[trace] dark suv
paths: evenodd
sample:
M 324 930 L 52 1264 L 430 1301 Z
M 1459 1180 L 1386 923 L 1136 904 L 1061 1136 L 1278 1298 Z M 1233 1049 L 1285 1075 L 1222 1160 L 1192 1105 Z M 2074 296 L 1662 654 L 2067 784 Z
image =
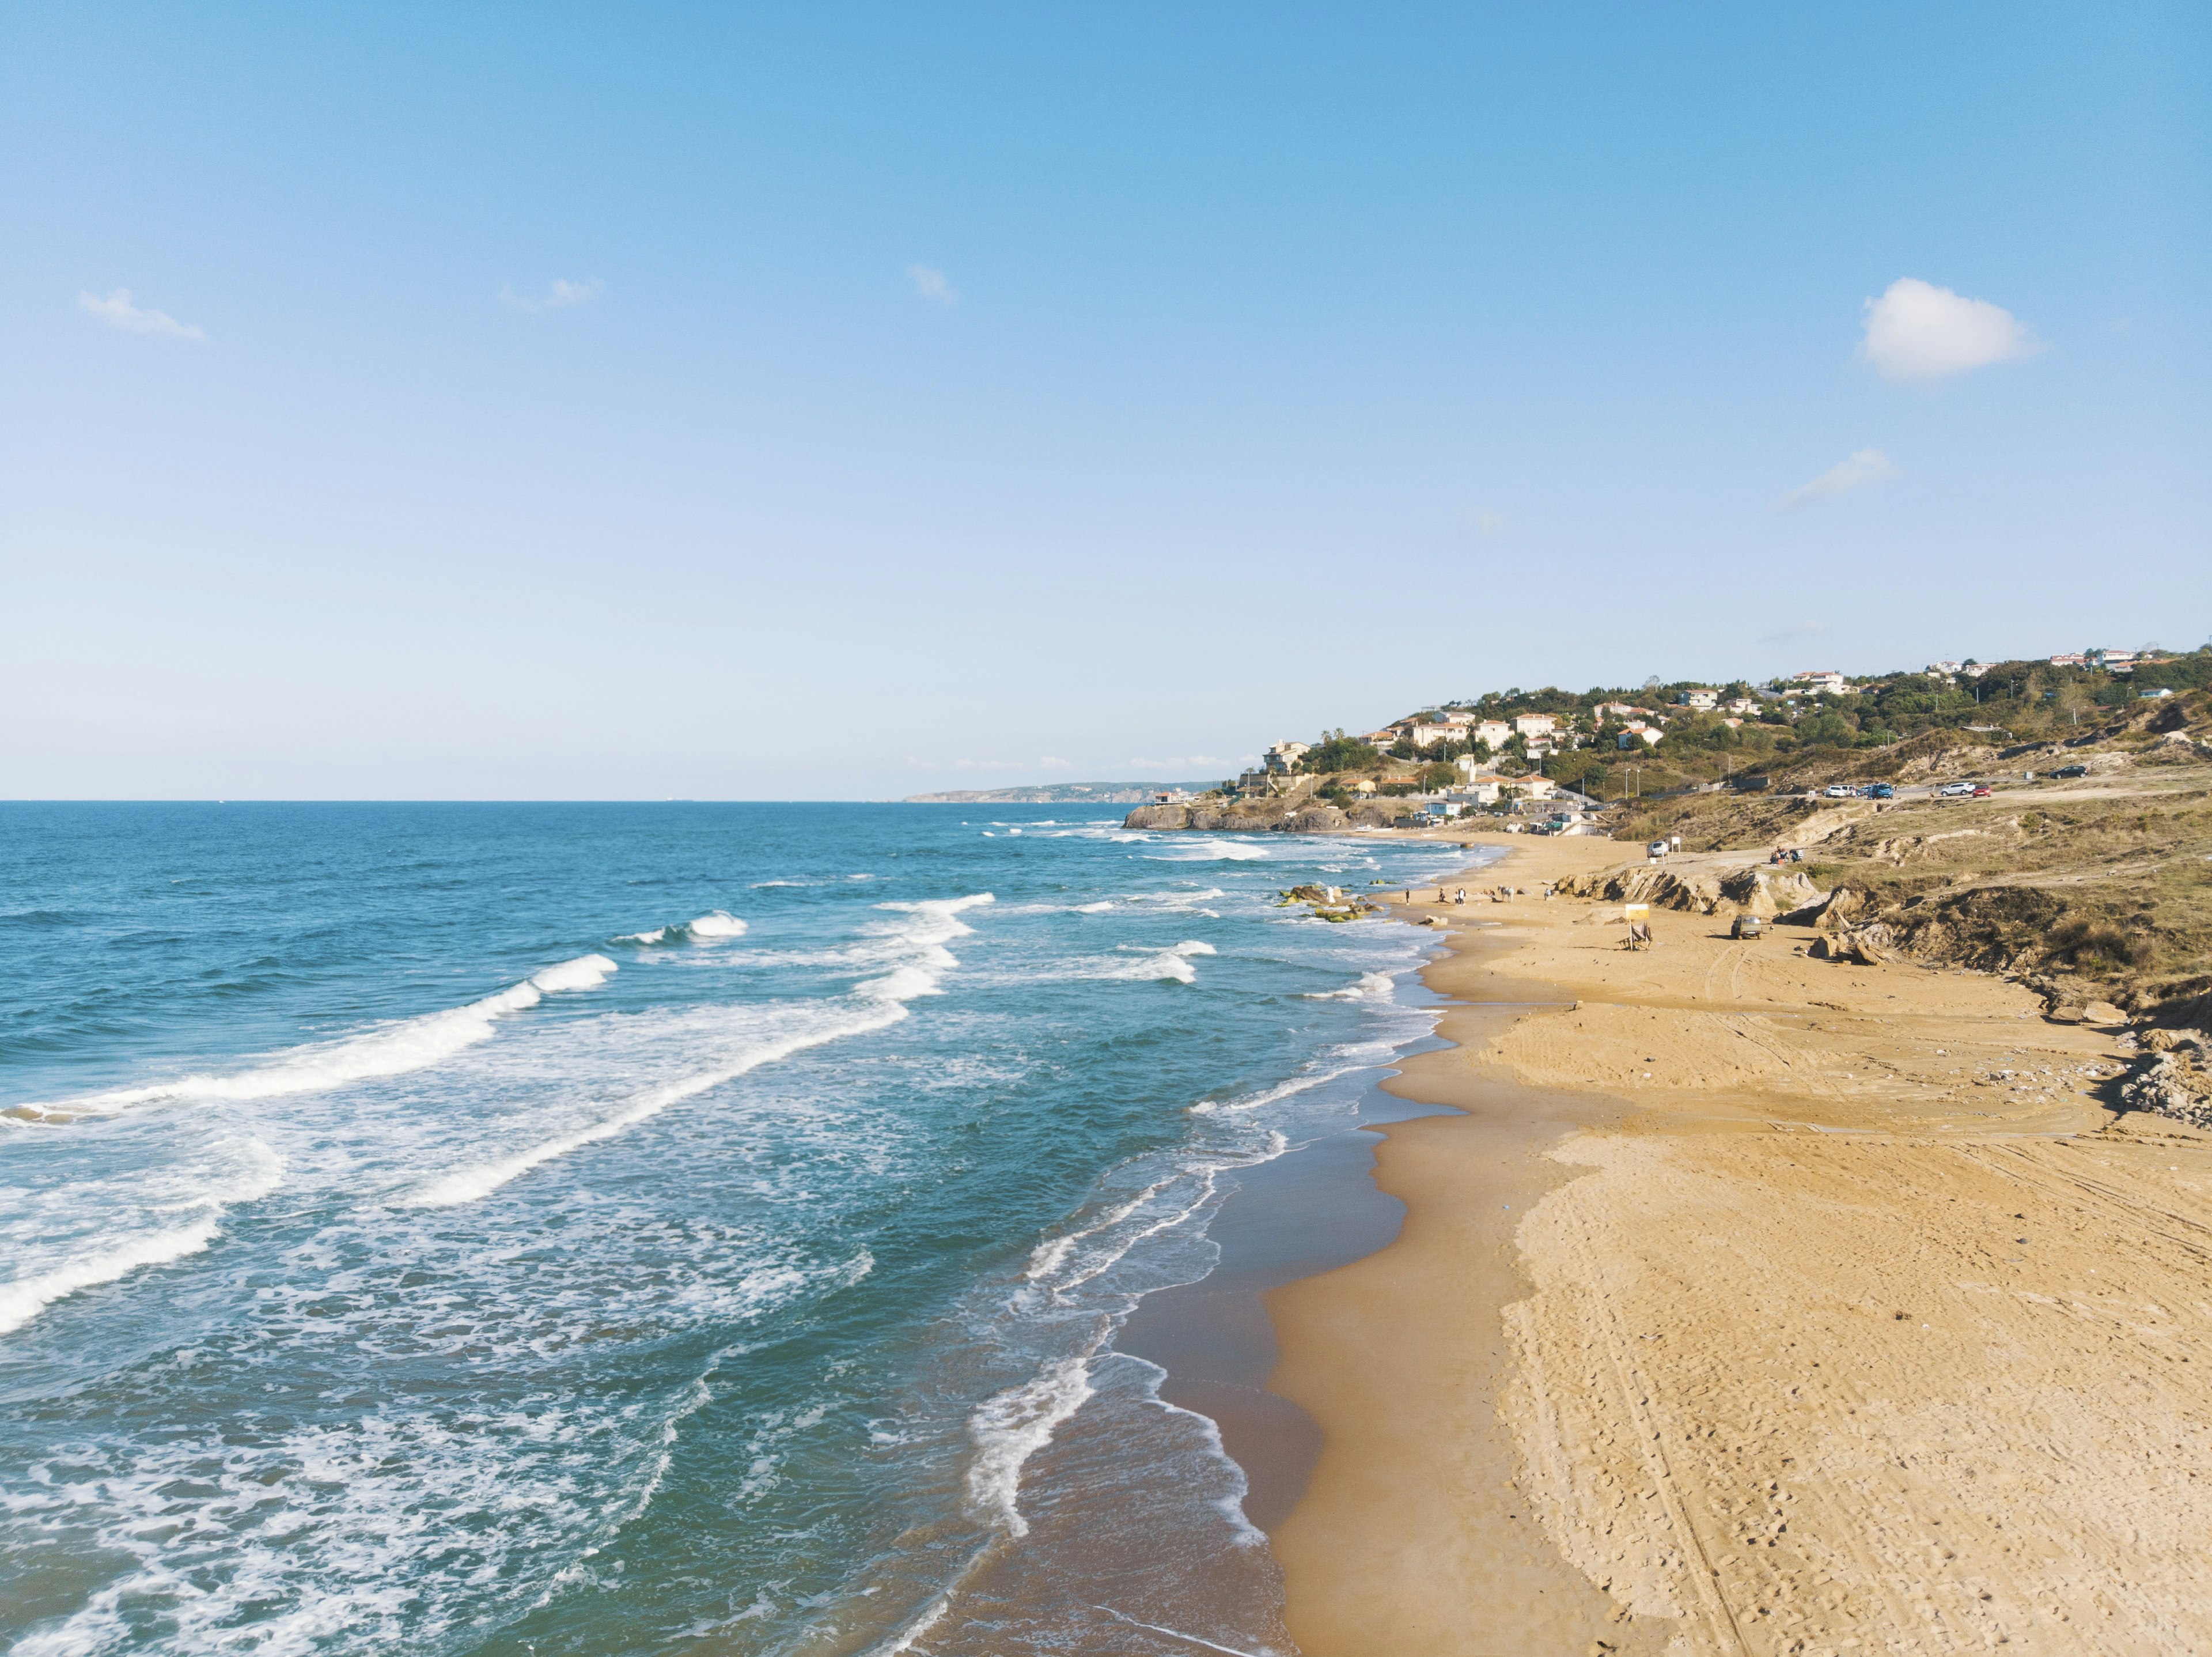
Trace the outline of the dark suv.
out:
M 2088 773 L 2088 767 L 2085 765 L 2075 764 L 2055 770 L 2051 774 L 2054 778 L 2069 778 L 2083 777 Z

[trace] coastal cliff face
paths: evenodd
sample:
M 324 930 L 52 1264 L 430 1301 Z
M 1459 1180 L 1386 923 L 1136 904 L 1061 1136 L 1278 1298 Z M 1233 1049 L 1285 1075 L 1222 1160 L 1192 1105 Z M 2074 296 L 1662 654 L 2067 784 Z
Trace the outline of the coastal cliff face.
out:
M 1358 826 L 1389 826 L 1401 811 L 1395 804 L 1362 804 L 1348 812 L 1327 803 L 1297 803 L 1279 801 L 1231 801 L 1219 805 L 1157 805 L 1142 807 L 1127 813 L 1123 827 L 1133 830 L 1192 830 L 1212 832 L 1330 832 Z

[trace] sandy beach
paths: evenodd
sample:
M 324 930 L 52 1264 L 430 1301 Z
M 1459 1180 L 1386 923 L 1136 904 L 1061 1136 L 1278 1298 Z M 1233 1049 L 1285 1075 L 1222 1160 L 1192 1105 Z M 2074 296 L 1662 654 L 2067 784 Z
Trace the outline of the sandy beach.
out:
M 1325 1438 L 1307 1493 L 1273 1538 L 1287 1580 L 1289 1627 L 1308 1657 L 1542 1653 L 2170 1652 L 2212 1648 L 2212 1137 L 2104 1106 L 2097 1089 L 2120 1069 L 2117 1025 L 2050 1023 L 2027 990 L 1988 974 L 1815 960 L 1802 928 L 1737 943 L 1717 917 L 1660 911 L 1651 952 L 1626 952 L 1619 906 L 1539 896 L 1547 881 L 1626 862 L 1635 847 L 1567 838 L 1526 842 L 1464 884 L 1527 889 L 1512 901 L 1410 908 L 1448 918 L 1449 950 L 1425 976 L 1454 1001 L 1438 1029 L 1455 1046 L 1411 1059 L 1391 1091 L 1466 1112 L 1388 1128 L 1376 1179 L 1409 1206 L 1399 1240 L 1374 1256 L 1268 1296 L 1283 1355 L 1270 1386 L 1311 1413 Z

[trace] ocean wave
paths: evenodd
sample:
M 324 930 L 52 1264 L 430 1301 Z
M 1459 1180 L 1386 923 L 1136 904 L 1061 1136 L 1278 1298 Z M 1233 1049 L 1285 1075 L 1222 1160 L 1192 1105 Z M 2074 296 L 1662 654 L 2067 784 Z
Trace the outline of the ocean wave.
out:
M 1148 856 L 1151 861 L 1188 862 L 1208 861 L 1268 861 L 1272 855 L 1266 848 L 1246 842 L 1212 838 L 1180 844 L 1164 853 Z
M 617 962 L 595 953 L 555 965 L 509 988 L 458 1008 L 380 1024 L 353 1035 L 273 1054 L 252 1068 L 226 1074 L 193 1074 L 168 1081 L 15 1107 L 6 1113 L 17 1120 L 50 1123 L 167 1101 L 249 1101 L 337 1088 L 355 1082 L 396 1075 L 434 1066 L 493 1035 L 499 1018 L 537 1005 L 544 995 L 592 989 L 617 970 Z
M 690 921 L 682 929 L 694 941 L 718 940 L 742 936 L 748 929 L 748 923 L 721 911 L 715 911 Z
M 1360 1070 L 1373 1068 L 1372 1063 L 1355 1063 L 1327 1069 L 1311 1068 L 1251 1095 L 1232 1100 L 1201 1101 L 1188 1107 L 1188 1114 L 1199 1116 L 1245 1112 L 1273 1104 Z
M 678 1103 L 807 1048 L 883 1028 L 908 1016 L 905 1001 L 941 993 L 941 973 L 958 965 L 941 942 L 974 930 L 957 918 L 960 912 L 995 901 L 988 892 L 951 899 L 877 905 L 906 918 L 878 923 L 882 930 L 863 953 L 885 961 L 890 971 L 856 984 L 848 996 L 805 1007 L 799 1026 L 724 1055 L 693 1073 L 634 1094 L 605 1117 L 548 1137 L 516 1153 L 471 1166 L 420 1185 L 397 1199 L 401 1207 L 453 1207 L 477 1201 L 538 1167 L 625 1132 Z
M 1030 1458 L 1051 1441 L 1056 1431 L 1094 1392 L 1088 1374 L 1092 1350 L 1050 1363 L 1030 1381 L 994 1395 L 977 1407 L 969 1419 L 969 1433 L 976 1451 L 965 1480 L 971 1512 L 1017 1539 L 1028 1534 L 1029 1526 L 1018 1508 L 1021 1470 Z
M 1333 990 L 1305 993 L 1299 998 L 1322 1000 L 1348 1000 L 1354 1001 L 1389 999 L 1395 995 L 1395 981 L 1389 974 L 1368 971 L 1352 984 Z
M 545 1139 L 514 1154 L 465 1167 L 419 1186 L 395 1199 L 398 1207 L 448 1208 L 477 1201 L 532 1170 L 592 1144 L 617 1136 L 683 1101 L 805 1049 L 887 1026 L 908 1015 L 899 998 L 881 995 L 859 1008 L 837 1002 L 842 1012 L 724 1056 L 711 1066 L 635 1094 L 611 1114 Z
M 222 1182 L 182 1202 L 158 1205 L 172 1211 L 201 1209 L 191 1220 L 102 1240 L 105 1246 L 89 1249 L 56 1266 L 0 1284 L 0 1336 L 21 1329 L 53 1303 L 83 1290 L 116 1281 L 143 1268 L 167 1264 L 205 1250 L 220 1234 L 222 1215 L 231 1207 L 264 1197 L 282 1184 L 283 1162 L 258 1139 L 245 1141 L 246 1166 Z
M 1111 978 L 1127 980 L 1173 980 L 1186 984 L 1195 984 L 1197 974 L 1189 959 L 1195 956 L 1212 956 L 1218 953 L 1212 944 L 1199 941 L 1187 941 L 1170 949 L 1146 954 L 1142 959 L 1125 964 L 1108 966 L 1102 975 Z

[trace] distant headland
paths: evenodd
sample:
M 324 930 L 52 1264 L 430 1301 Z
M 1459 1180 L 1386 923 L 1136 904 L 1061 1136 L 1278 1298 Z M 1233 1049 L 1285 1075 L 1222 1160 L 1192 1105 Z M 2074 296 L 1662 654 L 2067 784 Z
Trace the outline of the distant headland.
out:
M 1179 799 L 1223 787 L 1218 778 L 1194 782 L 1097 782 L 1085 783 L 1039 784 L 994 789 L 927 793 L 908 797 L 903 803 L 987 804 L 1119 804 L 1152 803 L 1164 795 Z

